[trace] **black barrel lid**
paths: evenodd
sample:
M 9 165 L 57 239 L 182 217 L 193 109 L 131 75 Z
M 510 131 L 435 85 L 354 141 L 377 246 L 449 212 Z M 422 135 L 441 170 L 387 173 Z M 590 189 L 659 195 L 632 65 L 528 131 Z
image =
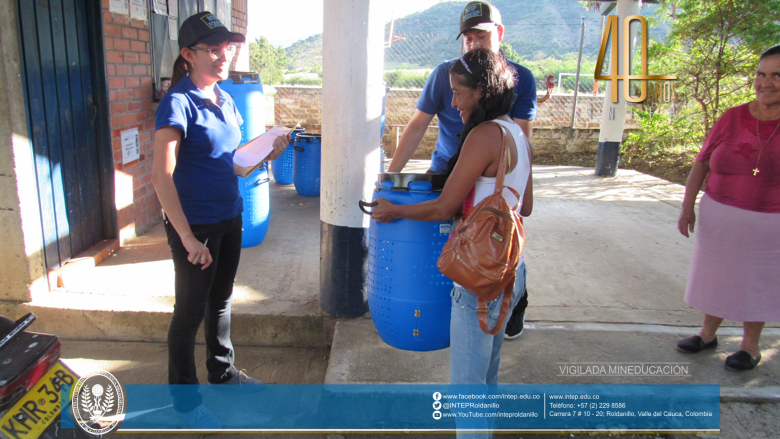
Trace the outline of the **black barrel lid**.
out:
M 387 172 L 387 173 L 379 173 L 378 186 L 386 189 L 389 184 L 383 182 L 392 182 L 393 186 L 393 189 L 405 190 L 410 189 L 409 183 L 414 182 L 430 182 L 433 191 L 441 191 L 443 188 L 447 178 L 443 174 L 425 173 L 407 173 Z
M 299 139 L 302 141 L 309 141 L 321 140 L 321 133 L 313 133 L 303 132 L 298 134 L 297 133 L 296 140 Z
M 259 73 L 255 72 L 230 71 L 227 79 L 232 79 L 233 84 L 240 84 L 246 82 L 260 82 Z

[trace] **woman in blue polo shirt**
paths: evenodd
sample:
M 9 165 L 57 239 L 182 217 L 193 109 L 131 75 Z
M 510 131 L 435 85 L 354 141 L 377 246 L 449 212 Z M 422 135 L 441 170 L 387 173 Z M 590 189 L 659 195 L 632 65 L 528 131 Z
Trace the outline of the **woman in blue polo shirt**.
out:
M 217 81 L 226 79 L 235 48 L 234 43 L 246 41 L 243 35 L 231 32 L 211 12 L 202 12 L 186 19 L 179 31 L 180 54 L 175 63 L 171 87 L 160 103 L 156 115 L 153 182 L 165 214 L 164 220 L 175 269 L 175 307 L 168 335 L 170 384 L 198 384 L 194 355 L 195 337 L 201 322 L 205 320 L 208 380 L 212 384 L 261 384 L 234 367 L 234 352 L 230 337 L 230 316 L 232 289 L 241 251 L 243 205 L 233 164 L 233 155 L 241 139 L 240 125 L 244 123 L 231 97 L 219 88 Z M 175 398 L 175 409 L 196 420 L 203 416 L 202 400 L 195 390 L 190 398 Z M 287 146 L 288 139 L 281 135 L 274 143 L 274 151 L 268 159 L 277 158 Z

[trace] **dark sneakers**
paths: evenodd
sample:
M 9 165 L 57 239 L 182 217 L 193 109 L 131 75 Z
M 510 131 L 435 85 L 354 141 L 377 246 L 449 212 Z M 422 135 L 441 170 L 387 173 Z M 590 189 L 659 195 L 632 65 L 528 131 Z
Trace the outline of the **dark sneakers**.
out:
M 508 321 L 503 339 L 511 340 L 520 336 L 524 332 L 525 311 L 527 307 L 528 303 L 527 299 L 528 295 L 527 289 L 526 289 L 523 296 L 514 309 Z
M 711 342 L 705 343 L 701 337 L 697 335 L 678 341 L 677 346 L 679 352 L 686 353 L 697 353 L 703 350 L 708 349 L 712 349 L 716 348 L 718 344 L 717 337 L 714 338 Z
M 221 385 L 231 385 L 235 386 L 234 388 L 242 391 L 253 392 L 261 391 L 263 382 L 260 380 L 249 376 L 242 370 L 225 382 L 221 383 Z
M 760 353 L 756 358 L 752 358 L 751 354 L 743 350 L 740 351 L 728 356 L 725 361 L 725 368 L 729 370 L 738 372 L 751 370 L 757 366 L 761 359 Z

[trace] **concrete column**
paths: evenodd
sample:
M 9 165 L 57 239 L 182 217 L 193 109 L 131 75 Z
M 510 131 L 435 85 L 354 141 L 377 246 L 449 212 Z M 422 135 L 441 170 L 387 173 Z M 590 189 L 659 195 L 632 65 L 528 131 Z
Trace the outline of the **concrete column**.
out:
M 380 0 L 324 0 L 323 59 L 322 149 L 320 210 L 321 224 L 320 299 L 321 307 L 327 314 L 343 317 L 359 317 L 368 311 L 365 284 L 369 217 L 362 213 L 358 206 L 358 200 L 370 200 L 379 171 L 380 155 L 380 122 L 383 91 L 383 20 L 379 14 Z
M 623 96 L 623 85 L 620 79 L 617 89 L 617 103 L 612 102 L 611 80 L 604 85 L 605 93 L 601 127 L 595 172 L 599 176 L 615 176 L 618 168 L 620 148 L 622 141 L 627 102 Z M 623 57 L 623 44 L 625 39 L 623 33 L 623 19 L 628 16 L 639 14 L 640 2 L 636 0 L 617 0 L 616 14 L 618 18 L 617 24 L 618 28 L 618 53 L 610 53 L 610 72 L 612 63 L 618 63 L 618 74 L 622 74 L 622 63 L 630 61 Z M 628 40 L 633 41 L 636 35 L 639 23 L 633 22 Z

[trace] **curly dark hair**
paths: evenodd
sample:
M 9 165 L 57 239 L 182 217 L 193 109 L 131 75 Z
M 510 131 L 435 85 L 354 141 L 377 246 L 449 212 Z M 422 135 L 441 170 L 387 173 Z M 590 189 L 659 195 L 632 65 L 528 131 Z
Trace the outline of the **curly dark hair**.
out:
M 512 109 L 515 99 L 515 84 L 514 73 L 502 54 L 481 48 L 468 52 L 454 62 L 449 72 L 459 77 L 461 84 L 469 88 L 475 89 L 479 88 L 483 93 L 477 104 L 477 108 L 471 113 L 462 130 L 456 153 L 449 161 L 445 175 L 449 175 L 455 167 L 464 142 L 471 130 L 483 122 L 508 114 Z

